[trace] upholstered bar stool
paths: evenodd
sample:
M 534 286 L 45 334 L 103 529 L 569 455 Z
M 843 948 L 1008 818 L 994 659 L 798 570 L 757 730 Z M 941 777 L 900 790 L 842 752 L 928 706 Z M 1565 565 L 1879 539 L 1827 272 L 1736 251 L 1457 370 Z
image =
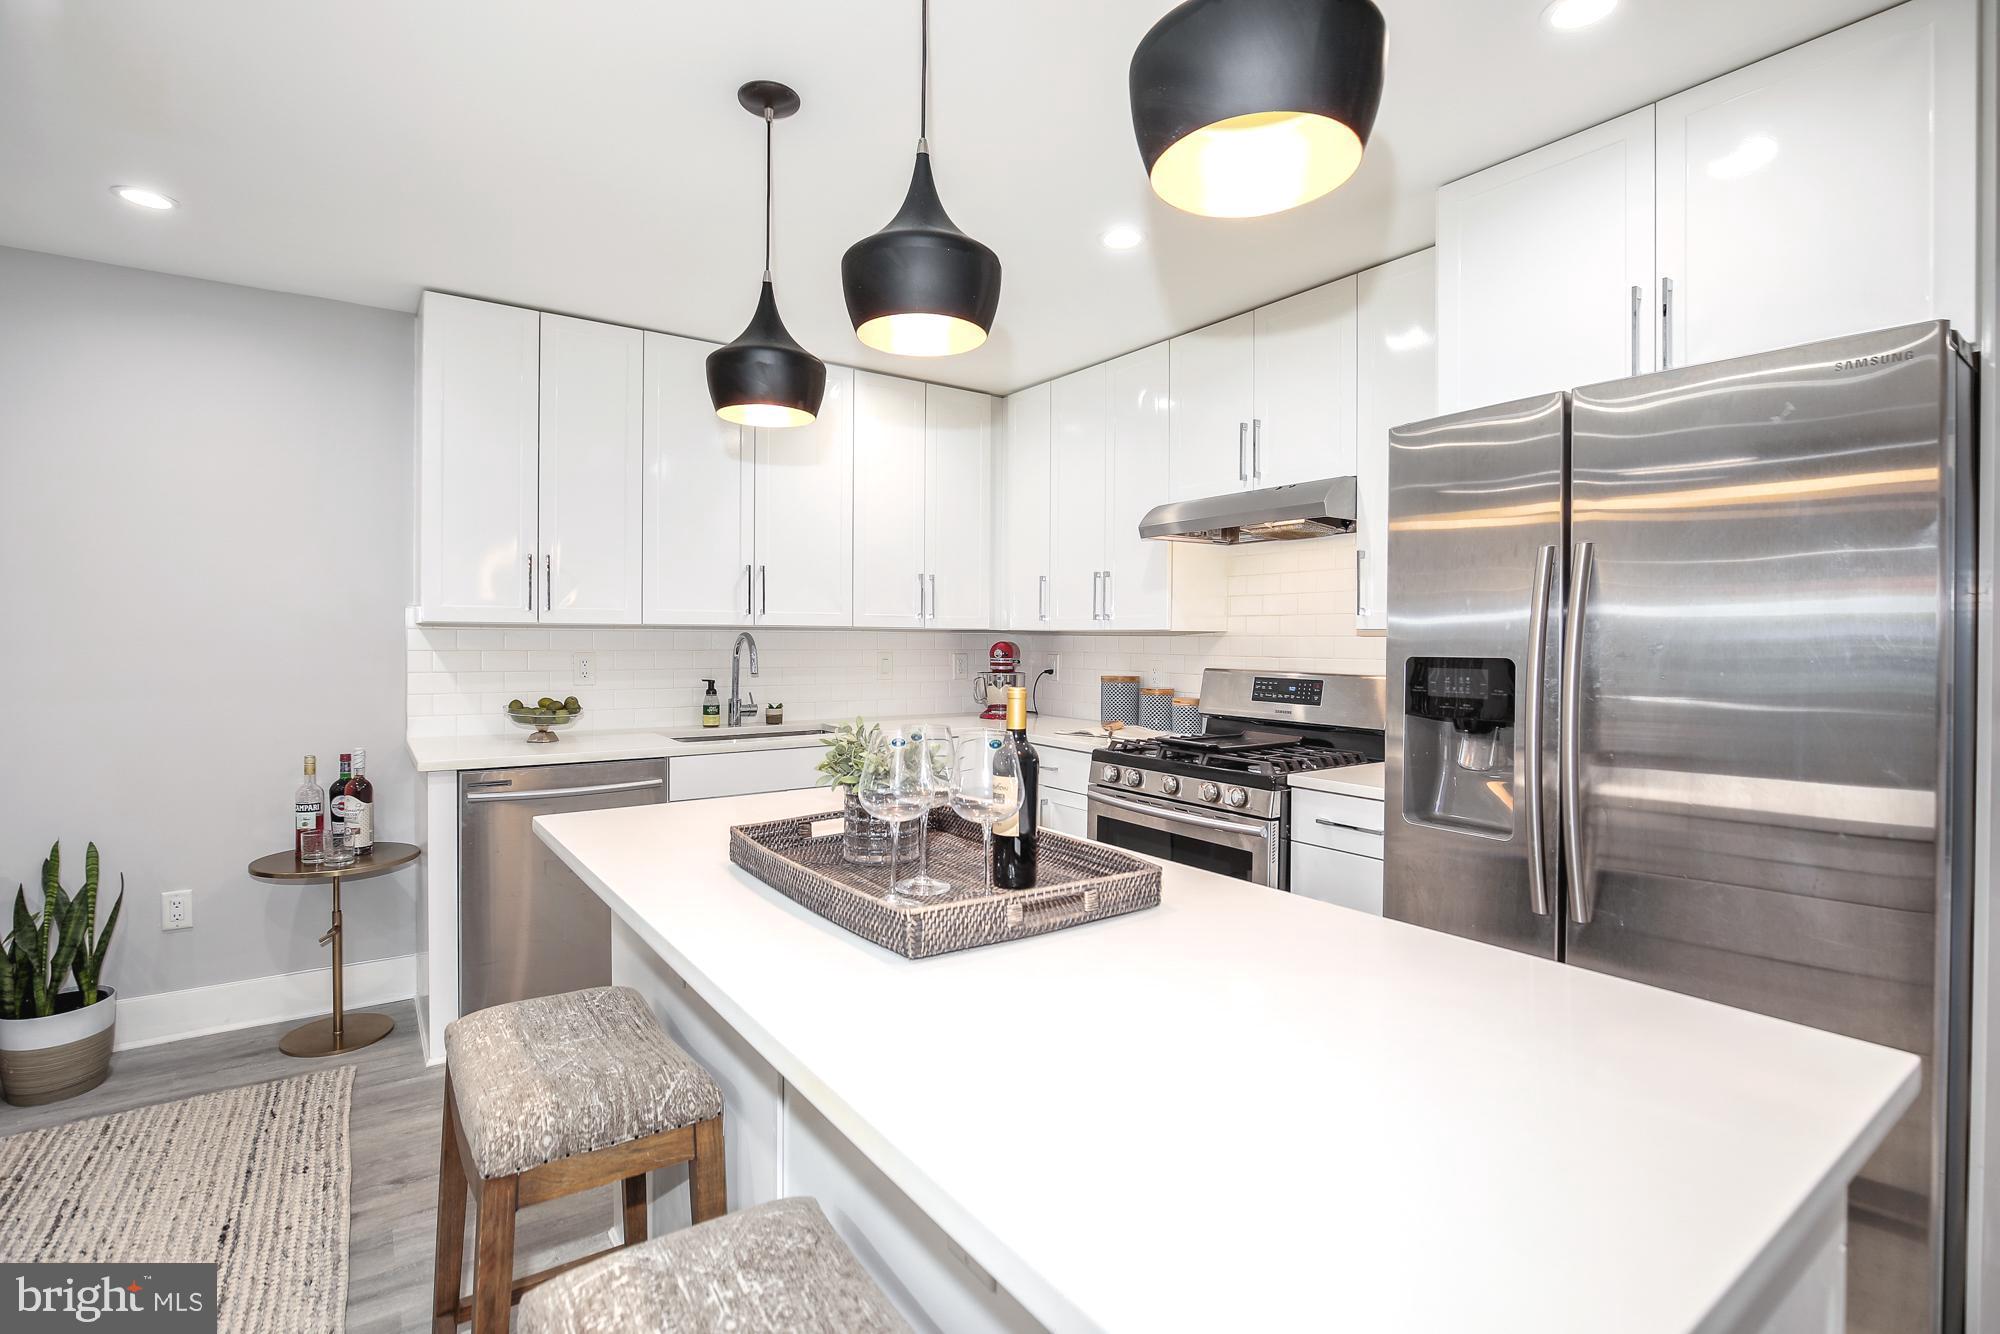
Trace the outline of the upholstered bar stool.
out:
M 607 1251 L 517 1279 L 512 1274 L 516 1211 L 529 1205 L 622 1181 L 623 1247 L 645 1240 L 647 1228 L 647 1171 L 688 1163 L 694 1223 L 718 1218 L 726 1211 L 721 1092 L 711 1077 L 666 1035 L 635 990 L 607 987 L 495 1006 L 463 1017 L 446 1028 L 447 1068 L 439 1178 L 433 1316 L 435 1334 L 450 1334 L 469 1318 L 476 1334 L 504 1334 L 511 1304 L 536 1286 Z M 473 1288 L 469 1302 L 460 1300 L 467 1190 L 478 1193 Z
M 516 1324 L 517 1334 L 615 1334 L 672 1331 L 676 1334 L 719 1334 L 723 1331 L 836 1331 L 840 1334 L 907 1334 L 909 1327 L 833 1230 L 814 1200 L 794 1197 L 754 1207 L 597 1259 L 538 1287 L 522 1299 Z

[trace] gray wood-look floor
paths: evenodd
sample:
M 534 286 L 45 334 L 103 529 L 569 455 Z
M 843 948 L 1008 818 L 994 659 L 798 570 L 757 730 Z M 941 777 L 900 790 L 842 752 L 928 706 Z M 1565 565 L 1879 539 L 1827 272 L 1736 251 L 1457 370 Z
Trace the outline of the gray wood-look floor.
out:
M 347 1329 L 354 1334 L 428 1331 L 443 1069 L 424 1065 L 411 1002 L 381 1007 L 397 1024 L 386 1039 L 358 1052 L 311 1061 L 287 1057 L 277 1050 L 278 1038 L 295 1023 L 242 1030 L 117 1053 L 110 1078 L 99 1089 L 62 1103 L 32 1109 L 0 1105 L 0 1136 L 208 1092 L 296 1075 L 329 1060 L 356 1067 L 350 1122 L 350 1257 Z M 528 1272 L 604 1245 L 616 1216 L 614 1195 L 609 1188 L 528 1209 L 520 1219 L 516 1272 Z

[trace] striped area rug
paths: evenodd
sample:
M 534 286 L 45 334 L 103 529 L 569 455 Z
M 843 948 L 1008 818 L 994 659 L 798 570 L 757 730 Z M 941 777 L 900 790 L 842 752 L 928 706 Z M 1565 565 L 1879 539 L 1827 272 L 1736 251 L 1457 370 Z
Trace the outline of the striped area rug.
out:
M 348 1137 L 353 1067 L 344 1066 L 0 1138 L 0 1262 L 216 1262 L 220 1330 L 237 1334 L 337 1331 L 343 1325 L 347 1293 L 350 1168 Z

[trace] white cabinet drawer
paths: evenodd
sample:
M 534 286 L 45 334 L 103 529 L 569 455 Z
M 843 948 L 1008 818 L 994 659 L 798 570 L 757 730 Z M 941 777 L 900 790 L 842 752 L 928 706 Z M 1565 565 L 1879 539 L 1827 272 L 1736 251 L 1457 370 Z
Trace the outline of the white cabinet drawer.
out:
M 1293 827 L 1291 836 L 1296 839 L 1334 846 L 1329 840 L 1351 832 L 1371 832 L 1379 836 L 1384 828 L 1384 800 L 1294 788 L 1292 796 Z
M 1294 841 L 1289 844 L 1290 864 L 1290 890 L 1295 895 L 1381 916 L 1383 909 L 1383 866 L 1378 854 L 1372 857 Z
M 818 778 L 817 765 L 826 750 L 817 744 L 805 747 L 678 757 L 669 760 L 669 800 L 678 801 L 815 787 Z M 829 792 L 827 810 L 836 808 L 840 801 Z
M 1035 748 L 1041 762 L 1040 783 L 1045 788 L 1076 793 L 1086 793 L 1089 776 L 1090 764 L 1090 752 L 1063 749 L 1042 743 Z

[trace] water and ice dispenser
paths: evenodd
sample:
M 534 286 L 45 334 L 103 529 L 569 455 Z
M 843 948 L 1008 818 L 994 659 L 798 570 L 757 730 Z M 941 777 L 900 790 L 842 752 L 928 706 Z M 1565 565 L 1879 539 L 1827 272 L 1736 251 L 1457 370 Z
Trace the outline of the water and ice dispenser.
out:
M 1467 832 L 1510 838 L 1516 828 L 1513 807 L 1516 702 L 1514 662 L 1505 658 L 1449 657 L 1411 657 L 1404 685 L 1404 814 L 1411 821 Z

